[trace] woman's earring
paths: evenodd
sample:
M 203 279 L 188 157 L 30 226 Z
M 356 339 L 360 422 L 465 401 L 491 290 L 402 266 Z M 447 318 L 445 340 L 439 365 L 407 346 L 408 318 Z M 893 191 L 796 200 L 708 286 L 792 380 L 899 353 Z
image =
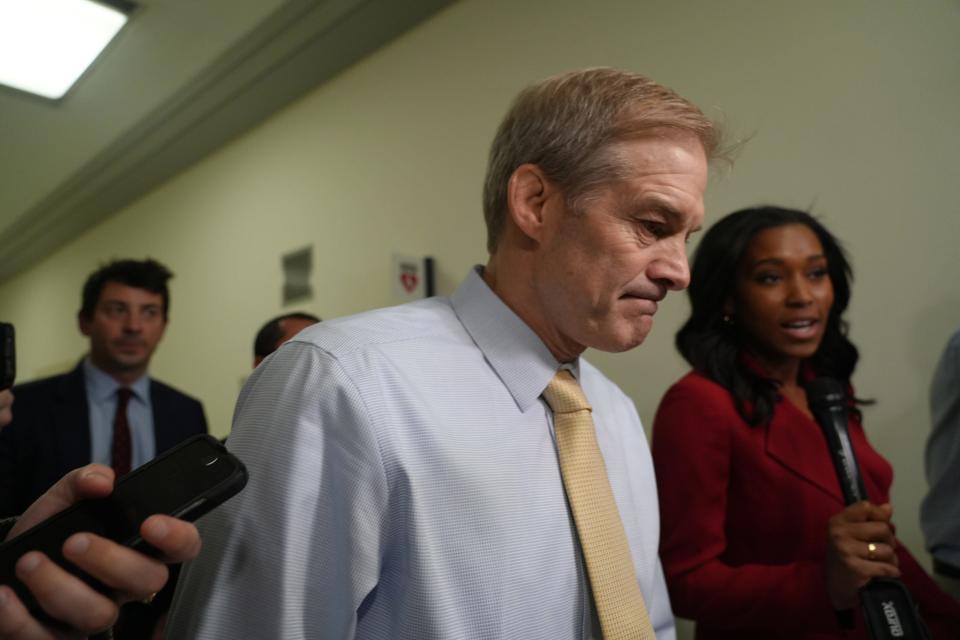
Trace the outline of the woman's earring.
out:
M 733 321 L 732 316 L 728 314 L 724 314 L 722 317 L 722 320 L 725 325 L 732 325 Z

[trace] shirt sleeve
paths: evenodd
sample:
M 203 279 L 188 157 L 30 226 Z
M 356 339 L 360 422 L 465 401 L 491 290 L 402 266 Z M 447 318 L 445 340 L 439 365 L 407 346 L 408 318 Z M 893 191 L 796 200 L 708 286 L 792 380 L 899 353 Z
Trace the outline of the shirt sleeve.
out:
M 353 638 L 356 630 L 357 612 L 376 589 L 386 533 L 388 490 L 378 442 L 361 394 L 335 357 L 313 345 L 292 342 L 260 366 L 249 380 L 238 402 L 228 448 L 245 462 L 250 477 L 247 486 L 238 496 L 207 516 L 200 525 L 204 548 L 199 557 L 185 568 L 174 603 L 167 637 L 240 638 Z
M 725 562 L 729 481 L 733 459 L 731 431 L 737 416 L 727 392 L 707 382 L 693 384 L 689 380 L 675 385 L 663 399 L 655 418 L 652 447 L 659 494 L 662 526 L 661 555 L 674 609 L 679 616 L 707 624 L 731 628 L 770 629 L 840 630 L 827 595 L 825 570 L 822 562 L 803 560 L 782 564 L 743 564 L 735 566 Z
M 930 490 L 924 501 L 921 511 L 921 522 L 927 545 L 935 557 L 960 567 L 960 502 L 956 497 L 960 489 L 960 331 L 950 341 L 939 362 L 930 390 L 930 410 L 932 422 L 932 431 L 925 448 L 925 471 Z

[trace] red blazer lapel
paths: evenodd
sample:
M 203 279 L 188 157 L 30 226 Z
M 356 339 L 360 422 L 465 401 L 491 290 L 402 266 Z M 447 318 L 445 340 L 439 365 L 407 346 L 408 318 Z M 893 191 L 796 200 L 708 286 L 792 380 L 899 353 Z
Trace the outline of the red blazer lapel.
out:
M 817 424 L 810 419 L 787 401 L 781 400 L 777 405 L 772 422 L 766 429 L 766 451 L 769 456 L 804 480 L 835 499 L 842 508 L 844 503 L 838 480 L 828 452 L 826 441 Z

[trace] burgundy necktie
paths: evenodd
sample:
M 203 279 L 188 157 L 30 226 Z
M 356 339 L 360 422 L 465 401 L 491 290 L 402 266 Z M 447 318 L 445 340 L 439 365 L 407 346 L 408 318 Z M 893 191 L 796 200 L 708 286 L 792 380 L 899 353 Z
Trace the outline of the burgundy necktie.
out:
M 131 437 L 127 413 L 127 408 L 132 392 L 129 388 L 119 388 L 117 392 L 117 406 L 114 420 L 112 449 L 111 454 L 112 466 L 118 478 L 128 473 L 131 469 Z

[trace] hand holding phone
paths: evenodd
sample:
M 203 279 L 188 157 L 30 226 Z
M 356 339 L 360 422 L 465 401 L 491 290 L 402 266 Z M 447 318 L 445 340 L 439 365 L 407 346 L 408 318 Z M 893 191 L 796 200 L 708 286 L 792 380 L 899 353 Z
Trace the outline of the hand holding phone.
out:
M 17 596 L 36 617 L 44 616 L 31 592 L 17 576 L 16 567 L 21 557 L 31 551 L 42 551 L 52 562 L 102 593 L 111 594 L 117 589 L 126 585 L 108 584 L 81 570 L 69 547 L 64 555 L 64 543 L 78 532 L 89 532 L 97 535 L 86 537 L 103 542 L 97 536 L 109 539 L 151 555 L 163 555 L 161 551 L 169 551 L 169 547 L 156 548 L 141 536 L 141 526 L 154 513 L 166 514 L 186 520 L 196 519 L 240 490 L 246 482 L 246 472 L 242 463 L 228 452 L 218 441 L 208 436 L 196 436 L 175 447 L 160 457 L 120 479 L 111 495 L 99 499 L 81 501 L 0 545 L 0 582 L 13 588 Z M 55 509 L 57 505 L 46 505 L 46 509 Z M 24 516 L 37 516 L 29 512 Z
M 132 600 L 140 600 L 161 589 L 168 579 L 168 572 L 164 563 L 102 537 L 81 533 L 69 538 L 65 546 L 65 557 L 83 571 L 116 590 L 109 599 L 38 552 L 31 552 L 17 562 L 18 576 L 36 597 L 40 607 L 56 620 L 56 628 L 39 620 L 29 612 L 10 587 L 0 586 L 0 637 L 4 640 L 23 640 L 42 637 L 86 637 L 111 625 L 118 615 L 120 604 Z M 91 464 L 67 474 L 25 512 L 11 533 L 11 537 L 30 528 L 66 507 L 84 499 L 102 498 L 113 490 L 113 470 L 103 465 Z M 200 536 L 194 524 L 162 515 L 154 515 L 147 519 L 141 529 L 144 539 L 163 553 L 165 562 L 177 563 L 194 559 L 200 548 Z M 22 571 L 26 563 L 34 563 L 31 572 Z

